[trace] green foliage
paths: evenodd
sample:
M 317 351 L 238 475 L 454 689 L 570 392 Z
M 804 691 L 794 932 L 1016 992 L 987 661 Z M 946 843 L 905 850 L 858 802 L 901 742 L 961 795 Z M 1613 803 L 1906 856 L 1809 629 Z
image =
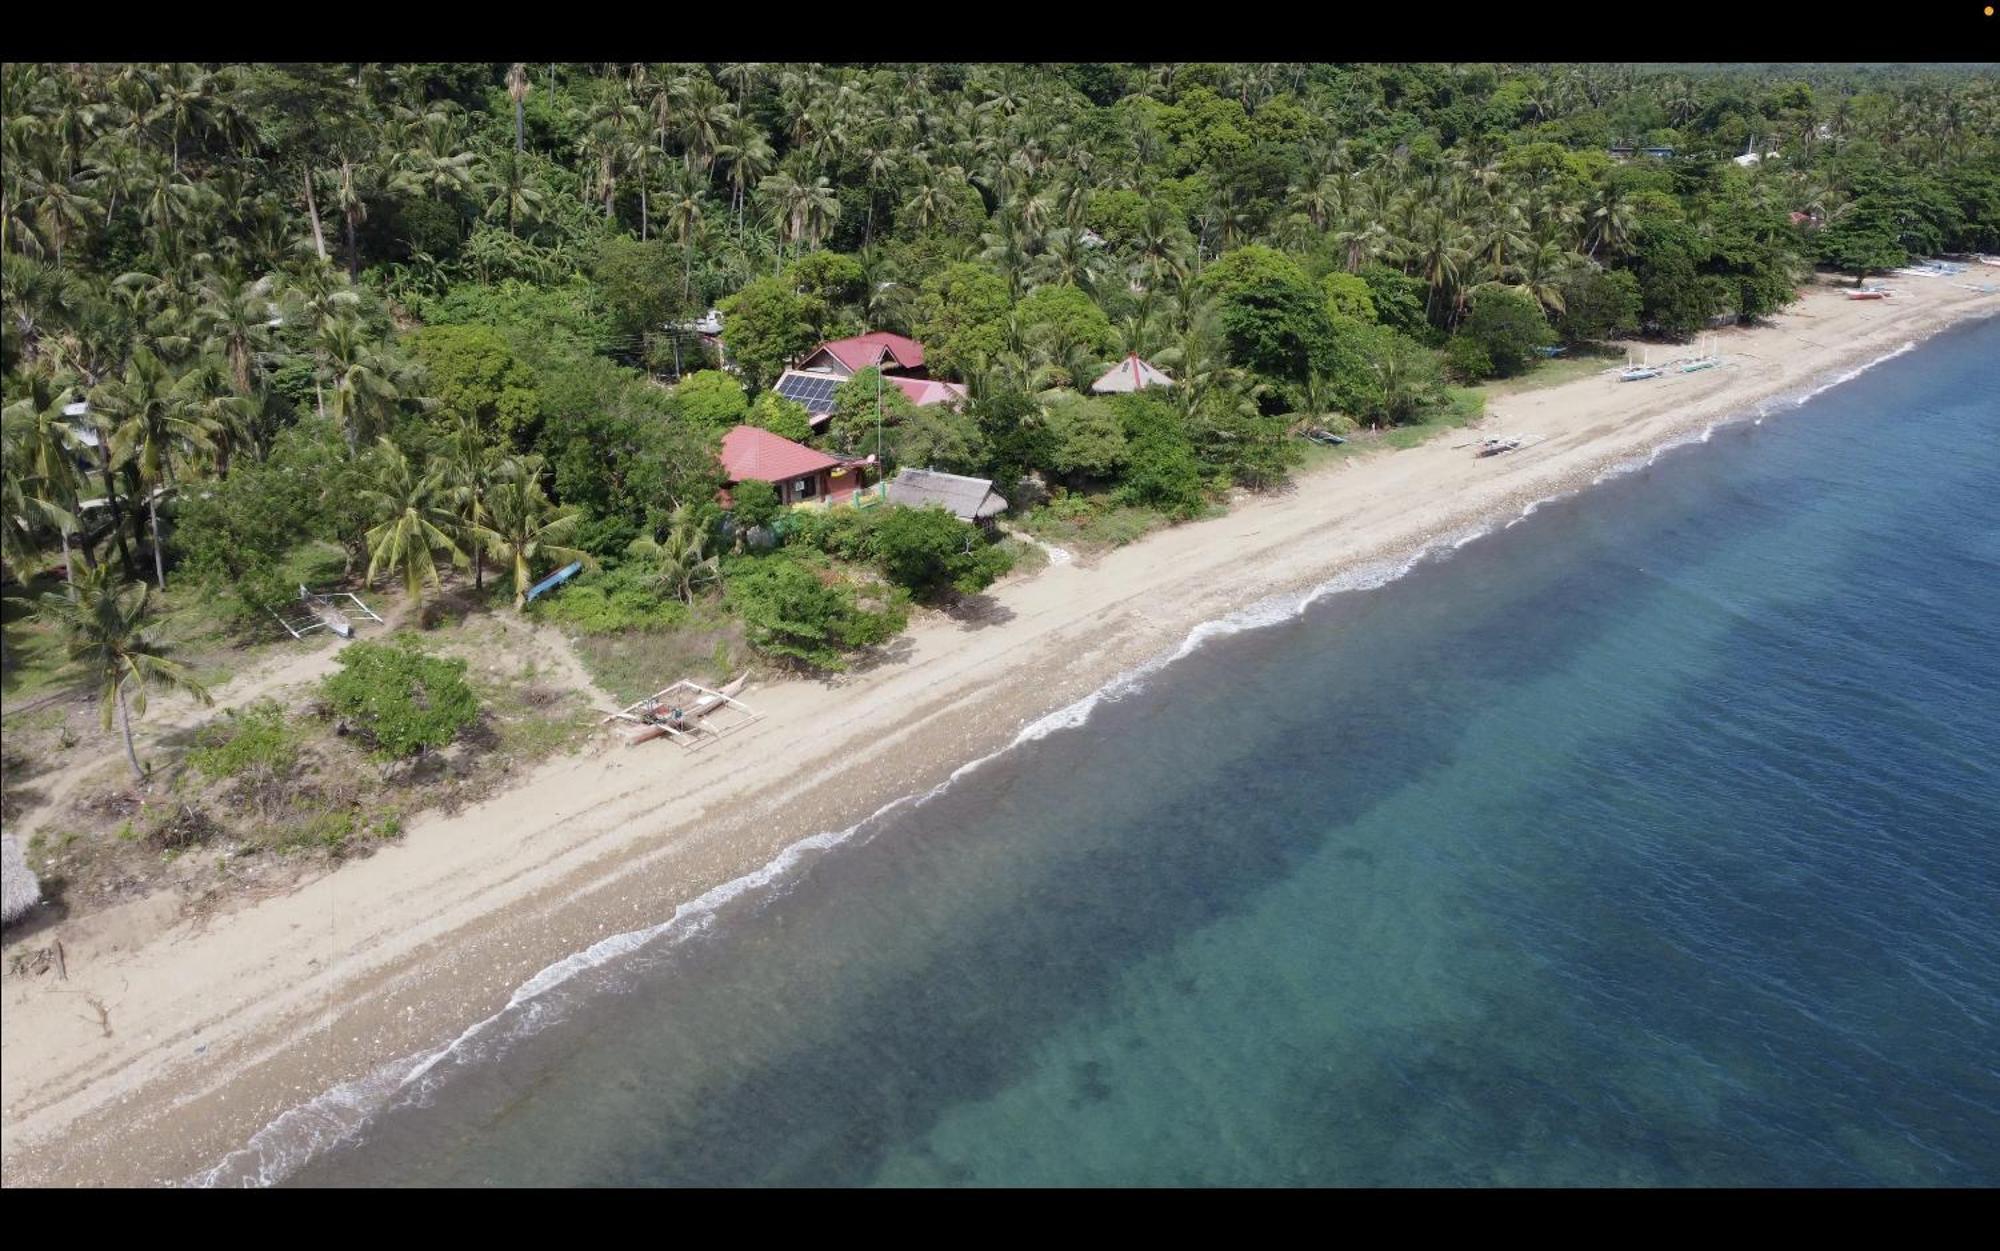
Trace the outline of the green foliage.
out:
M 1477 344 L 1494 376 L 1511 377 L 1527 370 L 1536 359 L 1535 349 L 1556 341 L 1537 300 L 1511 288 L 1489 285 L 1475 290 L 1470 301 L 1470 312 L 1459 327 L 1458 338 Z
M 350 722 L 381 759 L 405 759 L 448 745 L 479 716 L 476 696 L 465 679 L 466 661 L 429 656 L 404 642 L 354 642 L 342 649 L 337 658 L 342 669 L 322 681 L 322 693 L 333 711 Z
M 420 312 L 428 326 L 461 325 L 492 326 L 508 333 L 511 344 L 534 364 L 552 353 L 571 357 L 608 350 L 614 340 L 614 331 L 595 286 L 579 282 L 545 288 L 510 279 L 493 285 L 463 284 L 452 287 L 440 297 L 416 301 Z M 310 395 L 309 379 L 305 394 Z
M 1684 337 L 1699 329 L 1718 309 L 1718 292 L 1701 282 L 1700 265 L 1706 254 L 1693 228 L 1679 221 L 1645 220 L 1634 231 L 1635 262 L 1632 271 L 1639 285 L 1642 323 L 1669 335 Z
M 1384 265 L 1372 265 L 1363 268 L 1358 275 L 1369 289 L 1371 304 L 1375 312 L 1374 320 L 1400 333 L 1422 342 L 1433 333 L 1425 312 L 1425 287 L 1421 280 Z
M 273 700 L 262 700 L 242 710 L 227 709 L 223 718 L 203 727 L 187 757 L 188 768 L 209 778 L 220 779 L 233 777 L 255 769 L 271 774 L 283 774 L 291 770 L 299 758 L 301 742 L 285 708 Z
M 687 375 L 674 388 L 672 394 L 675 410 L 685 419 L 713 431 L 725 432 L 742 421 L 750 409 L 749 401 L 741 384 L 731 374 L 714 370 L 703 370 Z
M 675 503 L 712 499 L 721 481 L 717 433 L 694 423 L 672 419 L 670 394 L 636 373 L 599 358 L 581 358 L 543 373 L 540 388 L 543 410 L 541 449 L 553 470 L 555 494 L 562 502 L 582 506 L 586 515 L 575 537 L 576 545 L 600 557 L 619 555 L 642 530 L 656 529 Z
M 1572 343 L 1610 339 L 1637 331 L 1643 302 L 1636 276 L 1629 270 L 1604 270 L 1582 266 L 1566 278 L 1559 288 L 1564 308 L 1556 325 L 1564 337 Z
M 874 527 L 876 547 L 885 572 L 892 581 L 922 599 L 932 598 L 948 588 L 969 594 L 981 590 L 1009 568 L 1005 553 L 987 543 L 983 531 L 937 506 L 917 509 L 897 506 L 885 510 Z
M 765 390 L 793 360 L 816 344 L 809 317 L 811 309 L 788 282 L 770 277 L 755 280 L 719 304 L 730 359 L 743 371 L 744 383 L 752 390 Z
M 678 311 L 680 259 L 663 238 L 643 242 L 627 237 L 613 237 L 600 241 L 591 260 L 590 275 L 602 299 L 614 335 L 624 344 L 635 344 L 640 337 L 657 329 Z
M 1117 496 L 1122 502 L 1149 507 L 1179 518 L 1191 518 L 1206 510 L 1207 482 L 1193 445 L 1176 411 L 1165 401 L 1143 392 L 1112 397 L 1109 401 L 1121 418 L 1127 445 L 1127 464 Z
M 863 296 L 866 284 L 860 262 L 854 257 L 831 251 L 810 252 L 790 263 L 785 269 L 784 280 L 792 285 L 801 301 L 801 313 L 814 342 L 843 337 L 849 330 L 859 328 L 848 324 L 859 319 L 846 311 L 857 306 Z
M 1320 280 L 1329 313 L 1369 322 L 1377 320 L 1372 288 L 1366 280 L 1357 275 L 1338 270 L 1327 274 Z
M 1060 393 L 1049 398 L 1043 408 L 1043 424 L 1051 441 L 1044 464 L 1059 474 L 1076 479 L 1109 479 L 1126 463 L 1127 443 L 1122 417 L 1108 399 L 1071 393 Z
M 776 488 L 772 483 L 754 479 L 737 483 L 731 489 L 733 521 L 740 531 L 769 526 L 785 511 Z
M 1073 345 L 1096 353 L 1108 352 L 1112 341 L 1111 325 L 1103 311 L 1082 291 L 1070 284 L 1038 287 L 1014 306 L 1026 334 L 1058 356 Z
M 596 574 L 579 574 L 555 593 L 538 598 L 528 609 L 531 616 L 592 634 L 613 634 L 631 631 L 656 631 L 678 627 L 688 620 L 687 606 L 663 590 L 655 573 L 640 562 L 629 562 Z
M 1005 324 L 1010 302 L 1007 280 L 986 267 L 968 261 L 951 265 L 923 281 L 915 319 L 916 337 L 925 344 L 927 366 L 934 375 L 948 376 L 976 369 L 999 354 L 1006 342 Z
M 770 390 L 760 393 L 743 420 L 750 424 L 796 442 L 806 442 L 812 434 L 809 410 L 803 405 Z
M 1201 289 L 1219 300 L 1221 324 L 1228 339 L 1232 359 L 1268 378 L 1302 382 L 1331 349 L 1332 327 L 1325 298 L 1293 260 L 1266 246 L 1250 245 L 1226 254 L 1202 274 Z
M 1486 349 L 1479 340 L 1463 335 L 1450 339 L 1445 350 L 1445 361 L 1447 369 L 1454 378 L 1467 382 L 1476 382 L 1496 376 L 1496 369 Z
M 792 660 L 812 668 L 837 671 L 846 667 L 842 651 L 877 645 L 903 629 L 908 615 L 899 597 L 892 597 L 876 608 L 863 608 L 853 586 L 826 578 L 784 553 L 743 559 L 729 567 L 726 594 L 743 619 L 750 644 L 768 656 Z
M 439 325 L 422 328 L 412 339 L 416 354 L 425 366 L 430 394 L 436 403 L 430 414 L 438 430 L 450 430 L 457 420 L 472 420 L 484 431 L 496 431 L 519 448 L 531 442 L 541 412 L 534 371 L 514 355 L 505 336 L 493 327 L 473 325 Z

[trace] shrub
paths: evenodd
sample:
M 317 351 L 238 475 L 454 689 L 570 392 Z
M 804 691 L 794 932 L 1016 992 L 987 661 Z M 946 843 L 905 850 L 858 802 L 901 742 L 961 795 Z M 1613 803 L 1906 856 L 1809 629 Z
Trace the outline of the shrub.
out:
M 1535 359 L 1534 350 L 1556 340 L 1537 301 L 1527 294 L 1503 286 L 1489 285 L 1478 289 L 1471 296 L 1471 309 L 1453 343 L 1466 339 L 1477 345 L 1487 359 L 1492 376 L 1511 377 L 1524 372 Z M 1474 363 L 1476 358 L 1451 357 L 1452 363 Z
M 852 586 L 824 580 L 812 570 L 785 554 L 747 559 L 731 566 L 727 594 L 744 621 L 750 644 L 767 655 L 795 660 L 807 666 L 827 670 L 843 670 L 842 649 L 877 645 L 901 630 L 908 620 L 899 595 L 877 610 L 863 609 Z
M 380 758 L 393 760 L 415 756 L 448 744 L 478 716 L 477 698 L 465 678 L 466 662 L 427 655 L 406 644 L 355 642 L 343 649 L 338 657 L 341 671 L 326 678 L 321 687 L 330 706 L 354 725 Z
M 770 526 L 780 515 L 783 510 L 774 484 L 758 480 L 749 480 L 737 484 L 731 489 L 734 522 L 739 531 Z
M 1494 376 L 1494 366 L 1484 347 L 1471 338 L 1461 336 L 1449 342 L 1445 354 L 1446 366 L 1454 377 L 1465 382 L 1477 382 Z
M 242 710 L 226 710 L 224 717 L 203 727 L 186 759 L 189 768 L 205 776 L 217 779 L 236 776 L 256 767 L 282 773 L 296 765 L 300 747 L 297 735 L 289 728 L 285 709 L 274 701 L 265 699 Z
M 686 420 L 711 429 L 726 429 L 740 423 L 751 408 L 743 387 L 732 375 L 716 370 L 703 370 L 689 374 L 675 386 L 672 393 L 677 412 Z
M 764 391 L 751 406 L 744 420 L 753 425 L 797 442 L 803 442 L 811 437 L 810 413 L 804 405 L 771 391 Z
M 590 633 L 605 634 L 633 630 L 657 630 L 671 628 L 687 621 L 687 608 L 658 582 L 655 572 L 638 563 L 631 563 L 575 579 L 557 593 L 538 600 L 529 610 L 532 616 Z
M 897 506 L 888 510 L 874 528 L 883 566 L 889 579 L 924 599 L 934 596 L 949 587 L 968 594 L 983 589 L 1010 567 L 1006 554 L 988 544 L 978 528 L 962 521 L 939 506 L 918 509 Z

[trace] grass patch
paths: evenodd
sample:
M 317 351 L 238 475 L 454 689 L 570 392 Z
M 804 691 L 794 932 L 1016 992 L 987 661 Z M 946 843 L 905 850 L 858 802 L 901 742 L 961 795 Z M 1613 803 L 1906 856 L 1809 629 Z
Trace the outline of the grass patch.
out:
M 240 711 L 231 709 L 201 728 L 196 737 L 196 745 L 185 758 L 189 769 L 211 779 L 229 779 L 253 770 L 288 771 L 296 765 L 300 750 L 300 735 L 289 723 L 285 709 L 273 700 L 263 700 Z
M 580 574 L 557 592 L 536 601 L 527 611 L 532 618 L 592 635 L 617 634 L 634 631 L 673 630 L 689 623 L 689 609 L 674 598 L 664 598 L 648 571 L 636 563 L 593 574 Z
M 1049 560 L 1048 552 L 1041 545 L 1013 536 L 1008 536 L 995 545 L 1007 553 L 1011 563 L 1011 572 L 1025 576 L 1032 575 L 1047 567 Z
M 741 623 L 716 601 L 699 601 L 679 626 L 611 634 L 583 634 L 572 639 L 578 655 L 595 684 L 621 701 L 633 702 L 682 677 L 707 683 L 725 681 L 741 669 L 749 653 Z
M 1064 547 L 1106 548 L 1126 545 L 1151 532 L 1172 524 L 1172 519 L 1155 509 L 1115 503 L 1108 495 L 1069 494 L 1052 500 L 1034 509 L 1020 522 L 1021 528 L 1045 541 Z

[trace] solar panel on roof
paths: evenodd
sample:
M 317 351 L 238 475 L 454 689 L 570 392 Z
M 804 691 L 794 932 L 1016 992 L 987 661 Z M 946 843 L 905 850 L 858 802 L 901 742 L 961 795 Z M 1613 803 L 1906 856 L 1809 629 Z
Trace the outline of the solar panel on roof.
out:
M 774 389 L 780 394 L 807 407 L 809 412 L 822 413 L 832 410 L 834 393 L 842 379 L 832 377 L 792 373 L 781 377 Z

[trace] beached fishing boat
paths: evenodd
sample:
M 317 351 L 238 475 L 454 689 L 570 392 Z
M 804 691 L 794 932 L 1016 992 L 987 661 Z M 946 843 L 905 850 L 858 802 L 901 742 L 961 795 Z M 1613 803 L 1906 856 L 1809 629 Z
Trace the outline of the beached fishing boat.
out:
M 1635 381 L 1660 377 L 1663 372 L 1660 368 L 1646 365 L 1628 367 L 1619 374 L 1620 381 Z
M 1847 298 L 1851 300 L 1878 300 L 1887 298 L 1890 293 L 1884 290 L 1874 289 L 1853 290 L 1847 293 Z
M 1487 457 L 1518 449 L 1523 445 L 1523 439 L 1519 436 L 1495 436 L 1484 439 L 1475 448 L 1475 457 Z
M 1329 446 L 1338 446 L 1347 443 L 1347 438 L 1319 428 L 1312 428 L 1303 432 L 1305 436 L 1312 441 Z
M 695 748 L 753 722 L 760 716 L 732 697 L 742 690 L 749 675 L 745 673 L 716 690 L 683 679 L 644 699 L 604 717 L 602 725 L 620 719 L 638 727 L 624 739 L 628 746 L 667 736 Z

